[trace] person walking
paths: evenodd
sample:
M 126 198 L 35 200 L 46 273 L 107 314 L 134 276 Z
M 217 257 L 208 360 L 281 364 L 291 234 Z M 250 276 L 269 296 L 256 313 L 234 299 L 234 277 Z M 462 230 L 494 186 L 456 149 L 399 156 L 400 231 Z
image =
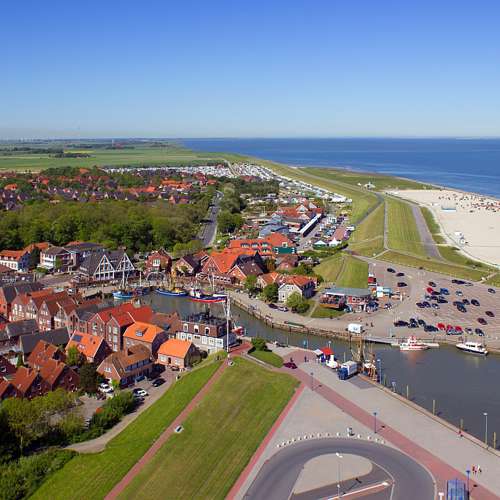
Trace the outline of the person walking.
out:
M 474 476 L 476 473 L 476 468 L 474 464 L 472 467 L 472 472 Z
M 477 471 L 480 475 L 482 472 L 482 470 L 479 464 L 477 467 Z

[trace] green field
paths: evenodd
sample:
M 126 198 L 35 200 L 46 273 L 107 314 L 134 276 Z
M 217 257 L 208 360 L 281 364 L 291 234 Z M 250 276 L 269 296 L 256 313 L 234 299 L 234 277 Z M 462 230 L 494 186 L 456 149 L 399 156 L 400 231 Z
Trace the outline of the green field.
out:
M 425 258 L 427 255 L 420 239 L 420 235 L 417 226 L 413 213 L 411 205 L 402 201 L 391 198 L 386 199 L 388 215 L 388 245 L 390 249 L 410 253 Z
M 345 312 L 330 308 L 322 307 L 322 306 L 318 304 L 313 311 L 311 315 L 311 317 L 316 318 L 327 318 L 331 319 L 336 318 L 341 316 L 346 313 Z
M 388 251 L 377 257 L 382 260 L 411 267 L 421 268 L 431 271 L 454 277 L 476 281 L 480 281 L 482 277 L 486 277 L 489 273 L 484 271 L 468 268 L 433 260 L 429 258 L 422 258 L 392 251 Z
M 228 368 L 203 400 L 184 422 L 182 433 L 172 435 L 152 459 L 135 478 L 119 498 L 128 499 L 175 498 L 180 499 L 197 498 L 212 499 L 225 497 L 293 394 L 297 382 L 289 376 L 268 370 L 242 358 L 237 358 L 233 367 Z
M 283 364 L 283 359 L 278 355 L 271 351 L 253 350 L 249 351 L 249 355 L 261 361 L 273 366 L 277 368 L 281 368 Z
M 500 273 L 499 273 L 492 275 L 489 279 L 485 281 L 485 283 L 498 287 L 500 287 Z
M 78 149 L 78 152 L 86 153 L 91 156 L 87 158 L 55 158 L 48 154 L 37 154 L 15 153 L 7 155 L 3 154 L 0 148 L 0 170 L 38 171 L 52 167 L 70 166 L 77 167 L 106 166 L 123 166 L 156 165 L 160 164 L 171 165 L 202 164 L 208 161 L 222 160 L 222 156 L 210 153 L 196 152 L 176 146 L 161 147 L 150 145 L 139 145 L 131 149 Z M 65 148 L 65 152 L 71 152 L 75 150 Z
M 421 207 L 421 211 L 424 218 L 426 222 L 428 228 L 434 240 L 437 244 L 441 244 L 445 242 L 445 240 L 441 233 L 441 229 L 430 209 L 426 207 Z
M 360 224 L 359 224 L 349 240 L 349 249 L 359 254 L 371 257 L 383 251 L 384 249 L 385 203 L 378 207 Z
M 368 264 L 365 262 L 354 257 L 346 255 L 344 260 L 344 264 L 338 277 L 335 284 L 338 286 L 360 288 L 366 288 L 368 283 Z
M 103 452 L 95 454 L 81 454 L 72 459 L 61 469 L 47 479 L 32 497 L 40 499 L 79 499 L 83 500 L 96 499 L 102 499 L 143 455 L 160 435 L 202 388 L 215 372 L 220 365 L 220 361 L 210 363 L 191 372 L 183 377 L 165 392 L 163 396 L 149 408 L 140 415 L 119 434 L 110 441 Z
M 325 257 L 320 264 L 314 267 L 314 272 L 328 282 L 335 282 L 342 268 L 344 260 L 344 254 L 340 253 L 326 258 Z

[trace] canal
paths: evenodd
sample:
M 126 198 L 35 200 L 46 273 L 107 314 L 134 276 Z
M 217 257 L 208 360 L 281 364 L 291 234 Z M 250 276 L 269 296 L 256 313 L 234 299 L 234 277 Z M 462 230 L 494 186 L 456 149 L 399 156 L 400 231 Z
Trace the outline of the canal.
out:
M 464 353 L 449 345 L 443 345 L 439 348 L 416 352 L 402 352 L 396 348 L 384 345 L 374 345 L 367 347 L 381 363 L 382 377 L 386 379 L 388 386 L 395 385 L 396 391 L 405 396 L 408 387 L 410 400 L 432 412 L 434 400 L 436 414 L 458 427 L 462 419 L 464 430 L 484 441 L 487 418 L 488 440 L 492 446 L 494 431 L 500 432 L 500 356 L 494 355 L 483 357 Z M 272 328 L 238 308 L 233 307 L 232 316 L 236 324 L 244 326 L 248 336 L 261 336 L 270 341 L 276 341 L 299 347 L 314 349 L 328 345 L 328 340 L 318 336 L 294 333 Z M 153 293 L 144 299 L 145 303 L 150 303 L 155 310 L 163 312 L 178 312 L 181 316 L 200 311 L 206 306 L 192 302 L 185 298 L 165 297 Z M 330 345 L 338 359 L 342 361 L 351 357 L 348 342 L 332 339 Z M 211 305 L 213 314 L 223 316 L 223 310 L 221 305 Z

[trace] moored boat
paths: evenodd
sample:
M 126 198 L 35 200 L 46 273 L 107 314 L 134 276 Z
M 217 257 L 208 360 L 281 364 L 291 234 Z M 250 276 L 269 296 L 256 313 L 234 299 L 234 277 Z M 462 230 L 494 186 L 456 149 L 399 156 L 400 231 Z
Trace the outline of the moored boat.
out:
M 183 297 L 188 295 L 188 292 L 184 290 L 179 288 L 171 289 L 162 288 L 158 288 L 155 290 L 158 294 L 166 296 Z
M 488 350 L 486 349 L 485 345 L 479 342 L 469 341 L 465 341 L 467 342 L 456 344 L 456 347 L 461 350 L 466 352 L 475 354 L 486 355 L 488 354 Z
M 129 291 L 125 289 L 120 289 L 112 292 L 112 295 L 114 299 L 123 300 L 129 299 L 133 297 L 134 296 L 133 292 Z
M 198 289 L 192 289 L 189 293 L 189 298 L 191 301 L 203 303 L 208 303 L 225 302 L 227 299 L 227 295 L 219 293 L 215 294 L 205 294 L 202 290 Z
M 399 347 L 401 351 L 416 351 L 425 350 L 429 349 L 429 347 L 426 343 L 419 341 L 416 337 L 412 336 L 410 336 L 404 341 L 399 344 Z

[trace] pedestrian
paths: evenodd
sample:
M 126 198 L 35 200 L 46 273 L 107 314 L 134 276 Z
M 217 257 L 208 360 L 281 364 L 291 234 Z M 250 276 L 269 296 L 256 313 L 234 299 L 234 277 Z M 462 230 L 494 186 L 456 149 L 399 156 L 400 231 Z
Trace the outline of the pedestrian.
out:
M 307 356 L 304 356 L 304 362 L 307 362 L 308 360 Z
M 482 472 L 482 470 L 479 464 L 477 467 L 477 471 L 480 475 Z
M 474 476 L 476 473 L 476 468 L 474 464 L 472 467 L 472 472 Z

